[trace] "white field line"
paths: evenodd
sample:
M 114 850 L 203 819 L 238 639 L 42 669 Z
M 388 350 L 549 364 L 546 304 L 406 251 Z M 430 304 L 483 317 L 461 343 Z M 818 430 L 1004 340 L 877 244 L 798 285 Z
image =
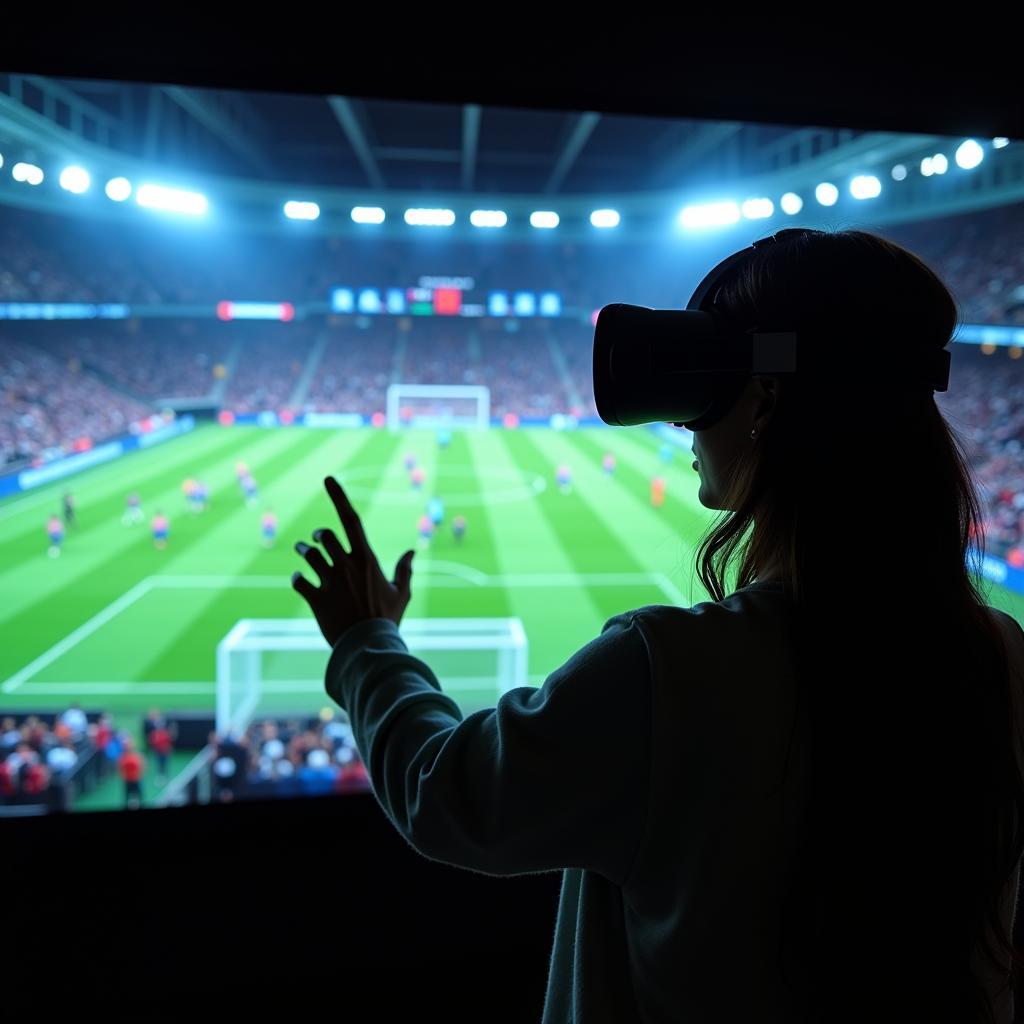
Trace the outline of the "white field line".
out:
M 153 589 L 271 588 L 288 586 L 287 578 L 274 576 L 185 575 L 153 575 L 144 579 L 2 683 L 0 691 L 10 693 L 21 687 L 26 681 L 94 633 Z M 437 568 L 449 569 L 448 574 L 433 576 L 426 568 L 417 575 L 418 579 L 430 578 L 430 586 L 461 587 L 467 584 L 490 587 L 501 586 L 604 586 L 654 584 L 674 603 L 685 606 L 686 602 L 678 588 L 663 573 L 551 573 L 490 575 L 457 563 L 435 563 Z M 180 682 L 143 684 L 123 682 L 73 683 L 37 683 L 32 683 L 33 692 L 56 695 L 81 693 L 80 687 L 91 686 L 96 693 L 122 693 L 137 685 L 144 685 L 147 693 L 164 695 L 206 693 L 205 684 Z M 189 686 L 202 688 L 193 690 L 183 688 Z M 167 685 L 167 690 L 156 689 Z
M 13 692 L 26 680 L 47 666 L 100 628 L 135 602 L 152 588 L 151 577 L 146 577 L 113 602 L 55 644 L 5 681 L 0 688 L 5 693 Z

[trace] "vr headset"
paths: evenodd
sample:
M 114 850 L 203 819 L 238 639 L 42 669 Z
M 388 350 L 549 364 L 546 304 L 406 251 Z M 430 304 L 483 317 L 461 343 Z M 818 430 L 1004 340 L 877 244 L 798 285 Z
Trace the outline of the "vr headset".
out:
M 685 310 L 658 309 L 617 303 L 603 307 L 596 322 L 593 356 L 594 395 L 598 413 L 606 424 L 626 426 L 665 421 L 692 431 L 710 428 L 729 412 L 753 376 L 796 373 L 797 333 L 741 330 L 714 307 L 720 289 L 761 246 L 777 242 L 773 234 L 727 257 L 707 274 L 690 297 Z M 941 349 L 927 355 L 910 369 L 938 391 L 947 391 L 951 358 L 949 350 Z

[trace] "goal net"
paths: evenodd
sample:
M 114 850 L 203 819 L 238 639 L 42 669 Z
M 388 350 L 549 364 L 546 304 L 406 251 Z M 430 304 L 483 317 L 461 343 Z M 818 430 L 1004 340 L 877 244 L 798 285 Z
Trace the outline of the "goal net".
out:
M 313 619 L 241 619 L 218 644 L 216 655 L 216 727 L 218 734 L 241 734 L 252 721 L 264 718 L 315 716 L 331 702 L 325 691 L 324 676 L 329 649 Z M 528 644 L 521 620 L 516 618 L 405 619 L 398 629 L 410 652 L 422 658 L 433 670 L 445 693 L 457 703 L 464 717 L 474 711 L 495 706 L 503 692 L 528 684 Z
M 387 391 L 387 425 L 392 432 L 404 428 L 454 428 L 487 429 L 490 421 L 490 395 L 488 387 L 471 385 L 434 385 L 390 384 Z

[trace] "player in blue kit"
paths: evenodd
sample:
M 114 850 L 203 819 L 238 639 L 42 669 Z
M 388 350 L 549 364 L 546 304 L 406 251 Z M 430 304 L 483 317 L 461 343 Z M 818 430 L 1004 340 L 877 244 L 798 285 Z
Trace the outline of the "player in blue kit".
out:
M 452 523 L 452 528 L 454 537 L 457 544 L 461 544 L 466 528 L 466 522 L 465 517 L 460 514 L 455 516 Z
M 444 517 L 444 507 L 443 502 L 439 497 L 435 496 L 429 500 L 427 508 L 427 513 L 435 527 L 439 526 L 442 522 Z

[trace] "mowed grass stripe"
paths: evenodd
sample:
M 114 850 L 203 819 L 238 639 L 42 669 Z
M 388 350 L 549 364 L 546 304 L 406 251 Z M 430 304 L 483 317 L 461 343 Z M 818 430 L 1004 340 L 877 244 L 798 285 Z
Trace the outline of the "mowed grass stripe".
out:
M 314 448 L 295 459 L 270 488 L 279 520 L 280 546 L 269 559 L 254 541 L 245 541 L 237 551 L 230 569 L 231 576 L 280 574 L 280 588 L 247 590 L 233 589 L 188 592 L 189 606 L 174 626 L 182 642 L 162 644 L 151 659 L 137 671 L 138 679 L 215 679 L 214 653 L 218 643 L 240 618 L 294 618 L 312 616 L 302 598 L 290 587 L 290 574 L 299 569 L 314 584 L 317 576 L 293 550 L 294 539 L 303 538 L 310 542 L 313 530 L 326 525 L 337 529 L 337 520 L 321 481 L 327 473 L 342 473 L 358 459 L 370 464 L 386 461 L 395 439 L 376 431 L 371 433 L 323 432 Z M 214 550 L 221 542 L 221 537 L 211 537 L 207 546 Z M 329 651 L 325 642 L 323 657 L 325 667 Z
M 5 620 L 4 633 L 15 640 L 0 647 L 0 678 L 5 678 L 99 612 L 144 577 L 165 569 L 168 552 L 155 550 L 147 524 L 132 529 L 122 526 L 119 521 L 97 531 L 98 542 L 76 565 L 66 552 L 57 560 L 41 559 L 50 575 L 26 573 L 24 564 L 17 572 L 4 574 L 14 578 L 4 584 L 28 588 L 33 597 Z M 171 537 L 180 551 L 202 536 L 202 532 L 234 514 L 238 504 L 217 498 L 234 479 L 237 450 L 219 453 L 221 460 L 201 468 L 214 493 L 208 511 L 191 521 L 182 515 L 171 522 Z M 269 436 L 243 449 L 256 474 L 275 475 L 293 458 L 292 447 L 302 443 L 302 434 L 283 431 Z M 166 476 L 160 497 L 168 509 L 173 498 L 182 499 L 177 472 Z
M 472 437 L 471 449 L 476 469 L 482 482 L 491 475 L 500 489 L 516 478 L 530 489 L 537 476 L 547 485 L 544 491 L 518 500 L 491 503 L 485 511 L 495 538 L 498 571 L 502 574 L 573 574 L 578 570 L 564 541 L 553 525 L 554 518 L 560 518 L 563 497 L 554 487 L 554 464 L 537 457 L 522 460 L 516 454 L 510 433 L 493 431 Z M 510 585 L 506 589 L 512 614 L 522 619 L 529 643 L 529 674 L 546 676 L 598 633 L 606 618 L 592 591 L 581 585 L 548 584 Z M 475 520 L 469 519 L 466 542 L 475 541 Z
M 145 510 L 146 522 L 127 527 L 121 521 L 121 511 L 88 525 L 68 530 L 59 559 L 52 560 L 47 557 L 44 538 L 31 544 L 31 553 L 15 566 L 5 566 L 0 573 L 0 592 L 10 592 L 14 598 L 0 609 L 0 622 L 5 621 L 28 605 L 53 594 L 82 596 L 97 588 L 104 593 L 110 593 L 100 574 L 111 557 L 123 552 L 141 550 L 147 541 L 152 548 L 149 522 L 158 508 L 170 517 L 172 531 L 184 529 L 186 536 L 192 528 L 187 525 L 192 517 L 186 513 L 180 463 L 172 459 L 171 467 L 152 477 L 153 486 L 161 489 L 150 493 L 151 504 Z M 206 460 L 199 452 L 193 461 L 201 466 L 203 478 L 211 485 L 213 510 L 228 492 L 229 479 L 234 480 L 234 453 L 243 440 L 237 437 L 232 448 L 216 448 Z M 267 435 L 247 449 L 260 459 L 279 450 L 287 441 Z M 162 465 L 166 453 L 153 451 L 153 459 Z M 92 510 L 86 506 L 86 521 L 92 518 Z
M 161 479 L 177 466 L 182 481 L 189 473 L 182 471 L 194 462 L 218 458 L 218 452 L 232 448 L 238 442 L 225 433 L 210 428 L 167 442 L 163 445 L 129 455 L 66 479 L 61 487 L 51 489 L 45 502 L 17 511 L 0 520 L 0 568 L 5 569 L 45 550 L 48 544 L 45 527 L 49 514 L 61 512 L 61 497 L 66 489 L 75 498 L 78 524 L 68 531 L 67 543 L 96 526 L 122 517 L 127 494 L 136 490 L 140 495 L 143 510 L 151 515 L 152 494 L 161 488 Z
M 506 432 L 504 439 L 513 458 L 524 471 L 542 476 L 549 482 L 547 489 L 538 496 L 537 504 L 548 520 L 556 542 L 577 572 L 584 573 L 615 572 L 632 573 L 646 571 L 644 567 L 619 545 L 617 536 L 594 511 L 593 504 L 607 500 L 607 487 L 581 486 L 577 470 L 570 493 L 563 494 L 555 481 L 555 470 L 559 461 L 551 444 L 553 432 L 540 433 L 524 430 Z M 625 585 L 621 588 L 589 587 L 590 598 L 602 616 L 608 618 L 628 609 L 634 599 L 641 598 L 641 605 L 656 599 L 651 587 Z M 599 481 L 603 485 L 610 481 Z
M 587 431 L 560 433 L 548 439 L 547 444 L 553 456 L 573 467 L 574 484 L 577 480 L 584 493 L 602 493 L 602 500 L 593 502 L 593 511 L 614 535 L 617 548 L 628 555 L 646 571 L 663 574 L 685 598 L 688 605 L 708 598 L 694 571 L 694 551 L 699 528 L 680 526 L 690 519 L 667 500 L 659 509 L 651 505 L 649 481 L 624 458 L 617 457 L 615 472 L 609 477 L 602 468 L 602 457 L 609 449 L 604 438 Z M 679 599 L 660 589 L 648 603 L 676 604 Z
M 453 432 L 450 447 L 442 452 L 434 444 L 433 471 L 436 493 L 445 502 L 444 519 L 432 538 L 429 551 L 419 552 L 414 560 L 413 603 L 421 593 L 424 599 L 409 610 L 415 617 L 509 617 L 512 613 L 508 594 L 504 587 L 479 587 L 469 584 L 464 588 L 416 586 L 416 563 L 421 559 L 425 570 L 431 559 L 463 564 L 492 575 L 501 572 L 496 536 L 491 521 L 491 511 L 486 502 L 485 470 L 475 464 L 473 456 L 474 438 L 468 431 Z M 452 521 L 460 513 L 467 519 L 467 531 L 461 545 L 456 542 L 451 527 Z M 445 495 L 465 496 L 463 502 Z

